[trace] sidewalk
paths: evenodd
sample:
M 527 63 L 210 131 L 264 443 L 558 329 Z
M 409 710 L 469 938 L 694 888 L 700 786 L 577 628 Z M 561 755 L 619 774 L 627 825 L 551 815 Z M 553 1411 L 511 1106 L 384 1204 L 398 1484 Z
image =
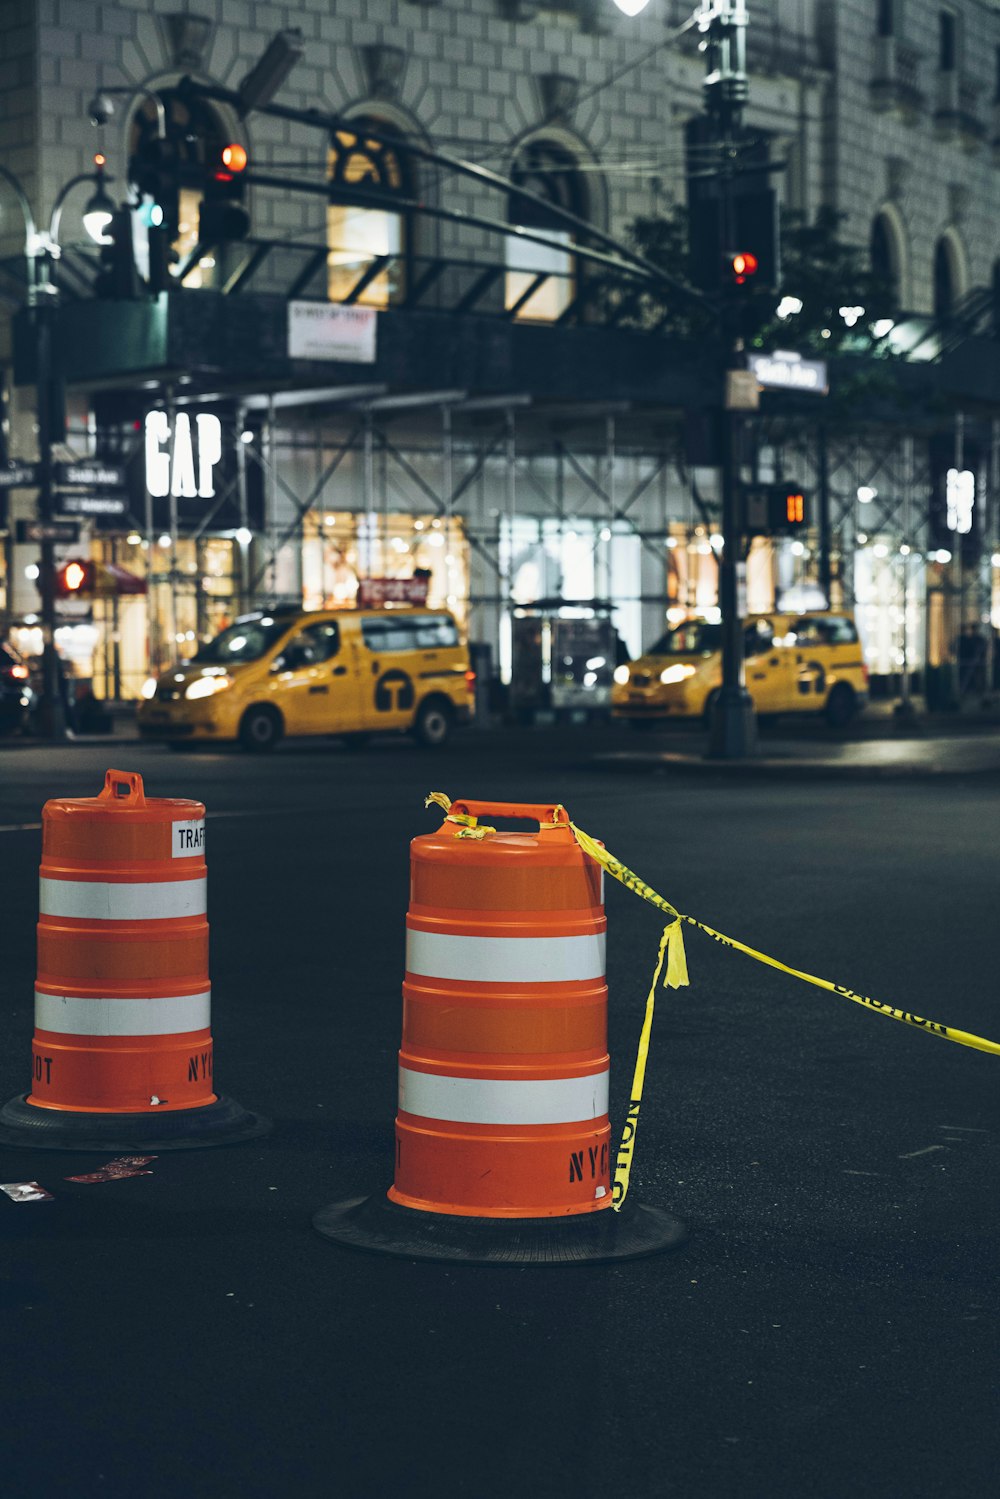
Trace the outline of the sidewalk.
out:
M 1000 697 L 968 703 L 950 713 L 927 713 L 922 699 L 913 698 L 911 716 L 900 717 L 892 701 L 877 701 L 850 728 L 839 733 L 817 723 L 784 719 L 760 732 L 756 755 L 738 760 L 708 758 L 706 733 L 652 730 L 655 743 L 639 742 L 639 736 L 623 748 L 596 753 L 591 762 L 596 768 L 627 773 L 697 773 L 707 775 L 832 779 L 915 778 L 1000 775 Z

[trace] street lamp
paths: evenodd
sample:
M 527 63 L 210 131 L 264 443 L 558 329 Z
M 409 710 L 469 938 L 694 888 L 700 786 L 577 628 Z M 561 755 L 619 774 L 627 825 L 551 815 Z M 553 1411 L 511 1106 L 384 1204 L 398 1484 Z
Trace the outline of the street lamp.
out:
M 53 470 L 53 416 L 52 397 L 54 316 L 58 305 L 58 290 L 51 277 L 51 266 L 60 257 L 59 228 L 64 205 L 71 191 L 85 181 L 96 186 L 83 214 L 87 233 L 100 244 L 115 207 L 105 188 L 104 156 L 96 156 L 94 171 L 75 175 L 60 191 L 53 206 L 47 234 L 39 234 L 27 195 L 19 179 L 0 163 L 0 178 L 12 189 L 23 219 L 25 231 L 25 257 L 28 269 L 28 304 L 35 336 L 35 368 L 38 459 L 38 519 L 42 524 L 51 523 L 54 511 Z M 43 641 L 43 685 L 40 719 L 43 735 L 57 740 L 65 737 L 65 713 L 55 641 L 56 616 L 55 609 L 56 586 L 54 542 L 44 534 L 40 546 L 40 567 L 37 581 L 41 597 L 41 621 Z
M 86 204 L 82 216 L 82 220 L 85 230 L 95 243 L 102 245 L 111 243 L 111 236 L 107 233 L 115 212 L 115 204 L 105 188 L 102 171 L 96 189 Z M 103 168 L 103 157 L 98 162 L 99 170 Z

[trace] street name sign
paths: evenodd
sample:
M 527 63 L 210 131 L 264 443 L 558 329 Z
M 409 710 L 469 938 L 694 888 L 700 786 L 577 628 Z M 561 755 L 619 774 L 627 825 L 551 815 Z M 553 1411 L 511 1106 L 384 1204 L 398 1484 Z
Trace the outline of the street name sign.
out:
M 65 514 L 98 517 L 120 517 L 128 513 L 128 500 L 125 495 L 108 494 L 64 493 L 58 499 L 58 509 Z
M 80 535 L 80 524 L 74 521 L 42 521 L 27 519 L 18 519 L 15 524 L 16 540 L 19 544 L 49 542 L 71 544 L 79 543 Z
M 93 460 L 86 460 L 78 462 L 59 462 L 54 465 L 54 475 L 57 486 L 120 488 L 126 485 L 126 472 L 123 464 Z
M 39 471 L 39 464 L 32 462 L 15 462 L 6 468 L 0 468 L 0 490 L 5 489 L 32 487 L 38 485 Z
M 748 367 L 762 387 L 773 389 L 780 389 L 825 395 L 828 390 L 827 367 L 826 362 L 803 359 L 798 353 L 789 351 L 777 351 L 770 353 L 748 355 Z

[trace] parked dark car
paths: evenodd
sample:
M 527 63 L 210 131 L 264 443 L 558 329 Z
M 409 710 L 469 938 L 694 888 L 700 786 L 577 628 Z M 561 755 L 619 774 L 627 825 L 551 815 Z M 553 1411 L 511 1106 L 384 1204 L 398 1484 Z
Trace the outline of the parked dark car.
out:
M 29 680 L 29 668 L 17 652 L 8 644 L 0 642 L 0 734 L 10 734 L 22 727 L 26 722 L 33 698 Z

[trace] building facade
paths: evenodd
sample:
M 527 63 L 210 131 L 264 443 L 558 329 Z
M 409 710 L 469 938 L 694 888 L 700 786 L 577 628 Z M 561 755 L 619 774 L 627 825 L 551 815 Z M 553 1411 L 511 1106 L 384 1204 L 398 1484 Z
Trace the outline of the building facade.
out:
M 159 140 L 171 142 L 170 270 L 155 295 L 88 243 L 81 220 L 92 183 L 71 190 L 58 219 L 59 348 L 68 423 L 56 457 L 119 462 L 126 482 L 115 494 L 70 495 L 66 512 L 82 517 L 81 549 L 101 565 L 97 595 L 61 602 L 60 649 L 100 697 L 135 697 L 146 675 L 257 602 L 294 598 L 308 606 L 351 604 L 363 579 L 426 575 L 432 603 L 454 609 L 494 675 L 517 688 L 519 660 L 549 680 L 555 668 L 526 649 L 539 613 L 609 618 L 633 655 L 662 633 L 665 619 L 717 607 L 718 469 L 691 429 L 718 396 L 697 351 L 620 315 L 631 283 L 618 250 L 633 222 L 683 205 L 692 161 L 686 130 L 702 110 L 705 65 L 691 3 L 657 0 L 629 19 L 608 0 L 423 0 L 304 0 L 296 5 L 204 0 L 187 9 L 82 0 L 9 0 L 0 15 L 0 145 L 42 226 L 67 185 L 103 152 L 115 204 L 128 202 L 138 272 L 154 278 Z M 802 539 L 756 539 L 747 560 L 750 608 L 805 607 L 823 598 L 856 607 L 870 663 L 879 676 L 946 662 L 963 623 L 991 616 L 997 535 L 999 381 L 982 348 L 998 275 L 1000 9 L 975 1 L 762 0 L 750 5 L 748 127 L 766 146 L 782 206 L 810 220 L 826 205 L 894 285 L 899 311 L 888 337 L 917 400 L 841 408 L 767 395 L 747 437 L 747 478 L 793 478 L 823 499 L 823 520 Z M 8 459 L 33 459 L 35 394 L 21 232 L 13 208 L 1 215 Z M 7 490 L 0 609 L 18 644 L 37 652 L 37 547 L 17 541 L 17 521 L 34 515 L 33 491 Z M 244 148 L 250 180 L 239 201 L 222 184 L 222 207 L 246 213 L 248 233 L 206 241 L 204 199 L 220 191 L 212 163 L 224 145 Z M 275 101 L 316 120 L 266 115 L 240 87 L 281 30 L 302 33 Z M 975 528 L 949 541 L 947 484 L 972 485 Z M 103 92 L 113 105 L 92 125 L 92 99 Z M 187 77 L 216 93 L 184 92 Z

